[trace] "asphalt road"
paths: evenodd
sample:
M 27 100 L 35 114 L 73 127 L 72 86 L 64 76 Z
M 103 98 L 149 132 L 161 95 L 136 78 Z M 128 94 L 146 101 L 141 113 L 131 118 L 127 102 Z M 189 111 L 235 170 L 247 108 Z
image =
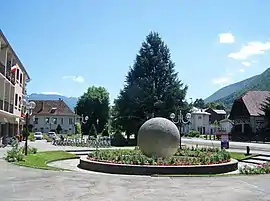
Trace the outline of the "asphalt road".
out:
M 246 150 L 246 147 L 249 146 L 251 150 L 251 151 L 256 152 L 254 151 L 265 152 L 269 152 L 270 154 L 270 144 L 254 143 L 236 142 L 234 142 L 230 141 L 229 144 L 230 149 Z M 182 138 L 182 143 L 187 144 L 196 145 L 207 146 L 216 147 L 220 147 L 221 142 L 219 141 L 212 140 L 208 140 L 197 138 Z

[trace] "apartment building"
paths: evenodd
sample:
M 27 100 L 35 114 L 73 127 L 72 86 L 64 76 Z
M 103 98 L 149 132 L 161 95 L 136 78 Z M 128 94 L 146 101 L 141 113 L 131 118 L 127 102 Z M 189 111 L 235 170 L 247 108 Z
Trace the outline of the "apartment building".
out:
M 0 31 L 0 137 L 4 135 L 12 136 L 17 134 L 21 125 L 23 124 L 22 111 L 21 102 L 26 92 L 26 84 L 30 79 L 28 74 L 18 57 L 1 30 Z
M 30 120 L 30 124 L 32 128 L 32 131 L 39 131 L 43 133 L 46 133 L 50 131 L 54 131 L 57 130 L 58 124 L 61 128 L 61 131 L 59 131 L 63 134 L 70 134 L 75 133 L 75 125 L 76 123 L 80 123 L 80 116 L 76 115 L 62 99 L 58 99 L 60 100 L 32 100 L 36 103 L 36 107 L 33 111 L 33 116 Z

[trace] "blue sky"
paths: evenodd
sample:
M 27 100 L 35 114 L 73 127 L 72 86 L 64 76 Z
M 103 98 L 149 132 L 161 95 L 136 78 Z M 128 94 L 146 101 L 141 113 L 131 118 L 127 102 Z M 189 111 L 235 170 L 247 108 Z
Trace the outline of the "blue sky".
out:
M 95 85 L 104 86 L 110 93 L 112 99 L 116 97 L 123 86 L 125 77 L 130 66 L 133 62 L 142 42 L 151 30 L 159 32 L 165 42 L 171 50 L 172 59 L 175 63 L 180 79 L 189 86 L 187 98 L 205 98 L 223 86 L 243 79 L 262 72 L 269 66 L 270 34 L 270 29 L 268 25 L 270 1 L 241 0 L 235 1 L 230 0 L 224 1 L 217 0 L 193 1 L 172 0 L 168 1 L 144 0 L 129 1 L 121 0 L 79 0 L 75 1 L 59 0 L 36 1 L 32 0 L 1 1 L 1 10 L 0 27 L 6 36 L 31 76 L 32 80 L 28 85 L 28 93 L 58 93 L 68 96 L 81 96 L 88 86 Z

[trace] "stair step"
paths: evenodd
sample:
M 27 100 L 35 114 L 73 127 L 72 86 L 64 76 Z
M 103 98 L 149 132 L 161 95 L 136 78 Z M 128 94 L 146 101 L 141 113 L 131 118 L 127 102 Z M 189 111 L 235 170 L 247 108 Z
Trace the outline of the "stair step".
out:
M 270 157 L 263 156 L 259 155 L 260 156 L 255 156 L 250 159 L 252 159 L 259 160 L 267 162 L 270 162 Z
M 269 157 L 270 159 L 270 155 L 266 154 L 260 154 L 257 156 Z
M 90 153 L 88 152 L 68 152 L 76 155 L 88 155 Z
M 245 159 L 240 162 L 242 162 L 247 163 L 258 164 L 258 165 L 266 163 L 267 162 L 259 160 L 253 159 Z

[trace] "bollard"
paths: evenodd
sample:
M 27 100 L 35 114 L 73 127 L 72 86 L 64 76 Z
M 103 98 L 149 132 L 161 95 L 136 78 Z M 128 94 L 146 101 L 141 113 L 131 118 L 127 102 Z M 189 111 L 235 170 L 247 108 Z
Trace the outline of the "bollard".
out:
M 246 155 L 250 155 L 250 147 L 248 145 L 246 148 Z

